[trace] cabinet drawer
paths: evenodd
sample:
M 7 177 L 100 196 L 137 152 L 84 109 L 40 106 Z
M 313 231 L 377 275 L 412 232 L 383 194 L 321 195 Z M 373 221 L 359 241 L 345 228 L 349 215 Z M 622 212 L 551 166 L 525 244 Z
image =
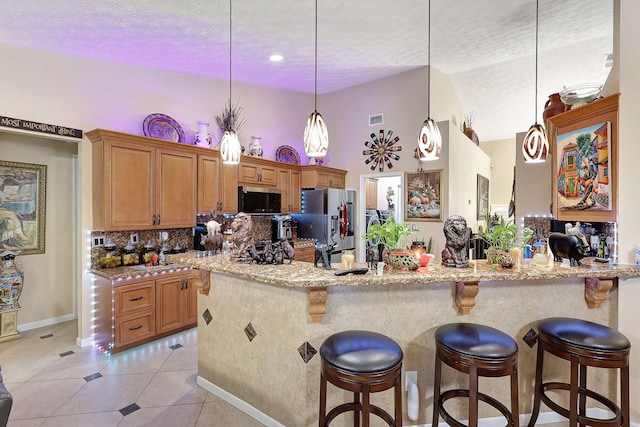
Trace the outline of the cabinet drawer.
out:
M 144 282 L 121 286 L 115 288 L 115 315 L 119 316 L 146 309 L 155 308 L 155 281 L 147 281 L 149 282 Z
M 138 341 L 146 339 L 155 335 L 155 309 L 151 309 L 129 315 L 128 315 L 116 320 L 115 325 L 115 337 L 116 347 Z

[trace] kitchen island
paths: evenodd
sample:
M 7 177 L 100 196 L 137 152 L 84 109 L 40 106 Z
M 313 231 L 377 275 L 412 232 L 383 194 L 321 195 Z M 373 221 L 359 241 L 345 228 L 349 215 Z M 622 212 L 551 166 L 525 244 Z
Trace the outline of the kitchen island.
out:
M 171 262 L 201 270 L 204 284 L 198 299 L 199 384 L 253 416 L 266 425 L 305 426 L 317 425 L 320 362 L 317 352 L 324 339 L 336 332 L 351 329 L 363 329 L 384 333 L 398 342 L 404 351 L 404 371 L 417 371 L 420 394 L 419 421 L 408 421 L 405 410 L 405 425 L 430 424 L 432 400 L 434 353 L 433 333 L 438 326 L 452 322 L 474 322 L 496 327 L 512 336 L 519 344 L 520 410 L 523 415 L 530 412 L 536 348 L 530 348 L 523 339 L 540 319 L 553 316 L 569 316 L 617 327 L 617 282 L 640 274 L 640 270 L 633 266 L 590 264 L 579 267 L 563 267 L 559 262 L 552 268 L 527 268 L 493 271 L 482 261 L 473 262 L 468 269 L 446 268 L 436 264 L 421 272 L 385 271 L 381 278 L 372 271 L 364 275 L 335 276 L 333 272 L 302 262 L 273 266 L 237 263 L 222 256 L 199 258 L 193 253 L 170 256 Z M 509 387 L 498 378 L 480 382 L 483 391 L 506 401 Z M 605 394 L 615 393 L 615 377 L 607 372 L 596 372 L 591 380 Z M 466 384 L 466 378 L 445 369 L 443 380 L 444 387 Z M 330 406 L 349 399 L 349 393 L 329 387 L 328 398 Z M 391 392 L 372 396 L 374 401 L 385 407 L 392 407 Z M 559 363 L 552 373 L 562 377 L 567 367 Z M 491 417 L 497 414 L 482 412 L 480 417 Z M 339 418 L 334 425 L 343 425 Z

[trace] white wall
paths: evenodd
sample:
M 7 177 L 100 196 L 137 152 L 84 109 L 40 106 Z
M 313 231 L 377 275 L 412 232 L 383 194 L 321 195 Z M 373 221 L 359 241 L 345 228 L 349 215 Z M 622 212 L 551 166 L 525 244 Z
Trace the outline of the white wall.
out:
M 24 282 L 23 291 L 19 302 L 22 308 L 18 313 L 19 325 L 36 323 L 44 319 L 70 320 L 75 318 L 74 293 L 75 278 L 74 263 L 76 255 L 74 251 L 74 190 L 75 184 L 74 167 L 78 144 L 49 139 L 35 138 L 16 133 L 0 132 L 0 160 L 46 165 L 46 223 L 45 254 L 21 255 L 15 258 L 23 264 L 24 272 Z
M 523 155 L 517 154 L 516 159 L 516 223 L 519 224 L 520 218 L 529 215 L 550 215 L 550 208 L 552 191 L 552 160 L 538 163 L 525 163 Z M 527 131 L 516 133 L 516 139 L 514 144 L 517 151 L 522 145 Z
M 516 157 L 520 152 L 516 146 L 515 138 L 480 142 L 480 147 L 491 159 L 491 165 L 490 184 L 490 205 L 508 205 L 511 199 L 514 169 L 516 162 Z

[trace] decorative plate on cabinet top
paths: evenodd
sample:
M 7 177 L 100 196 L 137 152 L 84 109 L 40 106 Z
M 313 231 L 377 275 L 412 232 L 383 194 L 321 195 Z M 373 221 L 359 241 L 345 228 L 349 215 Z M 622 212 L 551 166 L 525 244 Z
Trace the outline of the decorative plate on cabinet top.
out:
M 299 165 L 300 163 L 300 158 L 298 152 L 292 147 L 287 145 L 283 145 L 278 147 L 276 151 L 276 161 L 292 164 Z
M 158 113 L 154 113 L 146 117 L 143 123 L 143 131 L 145 136 L 162 140 L 183 143 L 185 143 L 185 135 L 181 126 L 172 118 L 166 115 Z

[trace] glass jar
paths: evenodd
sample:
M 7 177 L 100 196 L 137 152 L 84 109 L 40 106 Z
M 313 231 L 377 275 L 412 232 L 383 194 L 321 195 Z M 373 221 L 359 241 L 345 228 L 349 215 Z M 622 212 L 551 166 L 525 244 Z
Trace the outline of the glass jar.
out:
M 104 245 L 103 248 L 105 252 L 104 256 L 100 256 L 99 263 L 101 268 L 114 268 L 120 266 L 122 263 L 122 259 L 120 253 L 117 248 L 116 244 L 115 244 L 110 237 Z
M 140 263 L 140 255 L 136 252 L 135 248 L 130 241 L 124 249 L 123 248 L 122 262 L 124 266 L 131 265 L 136 265 Z
M 156 249 L 151 242 L 151 240 L 149 240 L 144 246 L 142 252 L 142 261 L 144 264 L 148 264 L 152 262 L 152 258 L 156 260 L 156 263 L 153 265 L 157 264 L 158 255 Z

